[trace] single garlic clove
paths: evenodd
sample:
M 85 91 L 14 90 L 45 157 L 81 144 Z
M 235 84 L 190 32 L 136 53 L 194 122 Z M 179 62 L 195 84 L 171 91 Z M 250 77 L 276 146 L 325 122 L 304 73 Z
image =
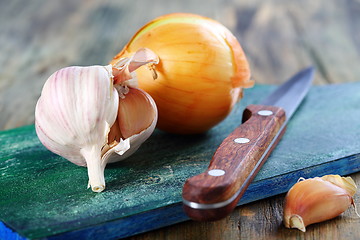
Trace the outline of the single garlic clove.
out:
M 331 219 L 339 215 L 347 209 L 353 202 L 352 196 L 346 189 L 334 184 L 330 181 L 326 181 L 327 177 L 321 178 L 317 177 L 300 181 L 293 186 L 286 195 L 284 209 L 284 225 L 288 228 L 297 228 L 302 231 L 305 232 L 308 225 Z M 350 181 L 347 178 L 346 181 Z
M 142 130 L 148 128 L 151 124 L 155 118 L 156 112 L 154 107 L 154 103 L 151 99 L 148 94 L 139 89 L 133 88 L 129 88 L 129 91 L 124 98 L 120 101 L 119 106 L 118 114 L 119 124 L 120 131 L 123 138 L 128 138 L 135 134 L 139 134 Z
M 119 104 L 118 117 L 117 119 L 111 128 L 109 135 L 109 143 L 117 142 L 122 139 L 128 139 L 131 146 L 131 148 L 120 156 L 110 156 L 113 151 L 118 153 L 115 148 L 108 152 L 104 157 L 107 158 L 107 162 L 115 162 L 126 158 L 135 152 L 140 146 L 151 134 L 154 130 L 156 126 L 158 114 L 154 100 L 150 96 L 150 95 L 139 89 L 128 87 L 125 88 L 128 90 L 122 90 L 123 98 L 120 98 Z
M 70 67 L 62 69 L 53 74 L 45 83 L 42 92 L 35 109 L 35 125 L 37 134 L 43 145 L 53 152 L 80 166 L 88 167 L 89 184 L 94 192 L 102 192 L 105 187 L 104 170 L 107 163 L 121 160 L 129 156 L 136 151 L 139 147 L 151 134 L 155 127 L 157 119 L 157 112 L 155 103 L 149 95 L 130 86 L 136 86 L 136 81 L 131 71 L 147 63 L 155 63 L 156 59 L 150 50 L 142 49 L 130 58 L 119 60 L 119 64 L 115 67 L 111 65 L 105 66 L 77 67 Z M 118 114 L 118 110 L 131 108 L 131 115 L 125 111 Z M 126 101 L 126 95 L 130 97 Z M 141 114 L 133 114 L 137 111 Z

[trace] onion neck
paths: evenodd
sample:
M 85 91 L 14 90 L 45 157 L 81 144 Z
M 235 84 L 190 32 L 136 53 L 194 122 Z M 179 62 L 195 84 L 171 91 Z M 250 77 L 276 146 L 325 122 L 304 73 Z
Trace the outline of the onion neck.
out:
M 89 187 L 91 187 L 92 191 L 95 192 L 100 192 L 104 190 L 105 188 L 105 183 L 104 174 L 105 164 L 102 163 L 101 156 L 101 152 L 99 148 L 95 145 L 93 146 L 84 148 L 80 151 L 84 158 L 85 158 L 87 165 L 89 181 Z

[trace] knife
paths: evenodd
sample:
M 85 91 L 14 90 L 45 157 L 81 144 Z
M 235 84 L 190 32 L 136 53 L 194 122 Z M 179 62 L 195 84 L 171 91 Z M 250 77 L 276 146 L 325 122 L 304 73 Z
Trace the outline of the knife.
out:
M 308 67 L 295 75 L 290 79 L 279 87 L 263 101 L 261 105 L 251 105 L 247 106 L 243 113 L 242 120 L 242 124 L 233 131 L 221 144 L 216 151 L 206 171 L 200 174 L 187 179 L 184 185 L 182 194 L 184 211 L 191 219 L 199 221 L 211 221 L 218 220 L 225 217 L 231 213 L 249 185 L 256 175 L 284 133 L 287 123 L 306 95 L 311 85 L 314 74 L 314 67 Z

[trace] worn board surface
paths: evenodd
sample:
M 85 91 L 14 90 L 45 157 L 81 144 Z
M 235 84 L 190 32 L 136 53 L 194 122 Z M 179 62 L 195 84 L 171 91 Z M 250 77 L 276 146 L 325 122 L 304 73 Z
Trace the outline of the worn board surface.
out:
M 103 193 L 94 193 L 87 189 L 87 175 L 86 168 L 79 167 L 48 151 L 39 143 L 32 125 L 1 132 L 0 137 L 0 185 L 0 220 L 6 224 L 1 226 L 1 234 L 10 236 L 9 229 L 13 229 L 19 234 L 28 238 L 42 238 L 47 237 L 73 239 L 89 238 L 96 239 L 113 239 L 127 236 L 183 221 L 187 219 L 181 209 L 181 188 L 187 177 L 197 174 L 205 169 L 218 145 L 241 122 L 241 113 L 246 105 L 259 103 L 263 97 L 275 87 L 259 85 L 246 91 L 244 98 L 225 121 L 205 134 L 196 136 L 178 136 L 156 131 L 137 153 L 125 161 L 108 166 L 105 172 L 107 187 Z M 241 204 L 271 196 L 284 192 L 301 176 L 308 177 L 325 174 L 348 174 L 360 170 L 360 128 L 358 105 L 360 101 L 360 83 L 351 83 L 323 86 L 314 86 L 305 100 L 289 124 L 285 135 L 241 200 Z

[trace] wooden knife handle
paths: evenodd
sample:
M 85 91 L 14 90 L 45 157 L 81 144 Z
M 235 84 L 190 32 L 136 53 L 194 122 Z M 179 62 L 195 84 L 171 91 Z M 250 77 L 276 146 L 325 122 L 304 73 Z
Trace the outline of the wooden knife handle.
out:
M 206 171 L 190 178 L 184 184 L 182 197 L 184 209 L 187 215 L 194 220 L 203 221 L 211 221 L 220 219 L 230 214 L 236 206 L 239 200 L 266 160 L 274 147 L 282 136 L 285 130 L 286 119 L 284 110 L 278 107 L 261 105 L 249 105 L 245 110 L 243 114 L 242 124 L 231 133 L 222 143 L 216 151 Z

